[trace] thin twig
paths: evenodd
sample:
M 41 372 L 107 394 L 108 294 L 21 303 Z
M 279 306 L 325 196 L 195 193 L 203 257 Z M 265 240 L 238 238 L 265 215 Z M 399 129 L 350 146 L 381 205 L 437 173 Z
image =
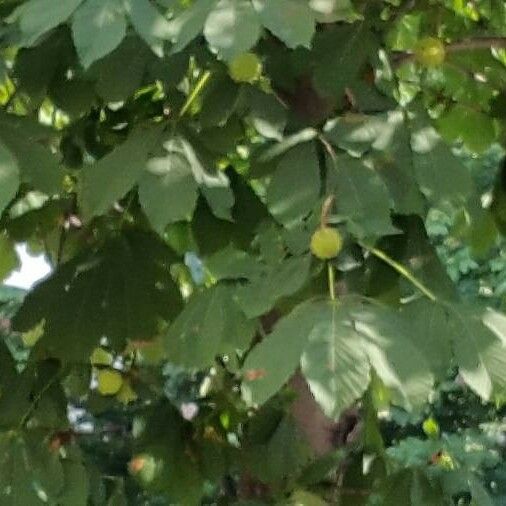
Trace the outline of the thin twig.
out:
M 327 152 L 334 163 L 335 164 L 337 160 L 337 156 L 336 152 L 331 144 L 325 136 L 321 133 L 320 132 L 317 136 L 318 139 L 324 147 Z
M 414 286 L 424 294 L 427 298 L 433 302 L 437 301 L 436 295 L 419 280 L 405 267 L 392 258 L 386 253 L 379 249 L 360 242 L 359 244 L 373 255 L 386 263 L 406 279 Z

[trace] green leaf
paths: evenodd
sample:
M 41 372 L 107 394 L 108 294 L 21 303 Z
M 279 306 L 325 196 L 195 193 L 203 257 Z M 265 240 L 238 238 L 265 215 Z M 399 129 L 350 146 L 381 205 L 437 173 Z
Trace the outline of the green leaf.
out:
M 41 503 L 38 494 L 38 490 L 48 497 L 57 495 L 63 486 L 63 470 L 56 453 L 51 453 L 45 440 L 41 438 L 39 434 L 29 434 L 24 437 L 7 432 L 0 434 L 0 500 L 5 506 L 34 505 Z
M 421 407 L 427 400 L 433 386 L 434 378 L 424 354 L 417 347 L 407 336 L 409 332 L 409 322 L 403 321 L 399 314 L 386 307 L 371 304 L 349 309 L 355 330 L 363 337 L 365 349 L 371 364 L 379 377 L 386 386 L 392 389 L 395 396 L 395 402 L 410 410 Z
M 19 50 L 14 63 L 13 74 L 16 80 L 17 89 L 22 91 L 30 96 L 30 110 L 36 109 L 46 97 L 49 88 L 54 88 L 53 81 L 63 81 L 58 75 L 62 68 L 72 64 L 74 57 L 74 50 L 68 30 L 62 28 L 53 31 L 37 46 Z
M 88 219 L 105 212 L 113 205 L 116 200 L 124 196 L 137 182 L 144 170 L 149 155 L 161 133 L 161 129 L 158 125 L 145 128 L 139 128 L 131 133 L 125 142 L 94 164 L 84 167 L 82 173 L 82 183 L 81 204 L 84 217 Z
M 7 206 L 16 195 L 20 183 L 18 162 L 15 157 L 7 147 L 0 141 L 0 215 Z
M 433 202 L 451 198 L 465 199 L 471 192 L 474 186 L 468 171 L 441 138 L 433 127 L 423 123 L 421 119 L 415 119 L 411 143 L 414 155 L 414 164 L 415 172 L 421 191 Z
M 182 220 L 190 220 L 196 205 L 198 193 L 198 188 L 189 163 L 180 153 L 168 151 L 164 157 L 152 158 L 147 162 L 146 171 L 139 181 L 139 199 L 144 210 L 153 227 L 157 232 L 162 233 L 167 224 Z
M 424 354 L 431 369 L 438 378 L 444 378 L 450 369 L 452 356 L 451 345 L 448 335 L 449 316 L 443 305 L 432 302 L 426 299 L 420 299 L 416 301 L 408 304 L 402 309 L 402 316 L 411 331 L 407 335 L 416 347 Z
M 476 477 L 472 477 L 469 481 L 470 489 L 472 497 L 471 506 L 494 506 L 495 502 L 480 481 Z
M 140 86 L 146 70 L 146 65 L 148 58 L 148 49 L 143 46 L 136 37 L 126 37 L 120 45 L 116 49 L 106 56 L 92 65 L 89 70 L 89 74 L 96 79 L 95 86 L 96 92 L 107 102 L 116 102 L 123 101 L 132 95 Z
M 316 153 L 313 144 L 308 143 L 297 146 L 286 153 L 282 158 L 273 176 L 267 189 L 267 206 L 272 215 L 282 224 L 288 227 L 293 225 L 305 218 L 314 207 L 319 197 L 321 184 Z
M 447 112 L 438 118 L 437 125 L 439 132 L 449 143 L 460 139 L 469 150 L 477 153 L 481 153 L 490 147 L 495 140 L 496 136 L 494 119 L 484 113 L 463 105 L 455 105 Z
M 250 352 L 244 364 L 243 368 L 245 379 L 242 384 L 243 396 L 248 404 L 263 404 L 285 384 L 299 365 L 302 354 L 307 345 L 310 333 L 315 326 L 325 314 L 325 306 L 311 302 L 307 302 L 298 306 L 289 314 L 280 320 L 276 325 L 272 333 L 268 336 Z
M 253 318 L 266 313 L 275 306 L 278 300 L 292 295 L 301 290 L 308 280 L 310 272 L 311 258 L 309 255 L 298 257 L 294 257 L 283 260 L 280 264 L 271 265 L 261 271 L 258 276 L 251 278 L 250 283 L 239 285 L 236 289 L 235 298 L 242 310 L 248 317 Z
M 315 13 L 317 22 L 322 23 L 333 23 L 337 21 L 344 21 L 351 22 L 361 18 L 360 14 L 355 12 L 351 0 L 309 0 L 310 6 Z
M 404 14 L 394 25 L 387 35 L 387 43 L 392 50 L 401 51 L 411 50 L 415 46 L 418 41 L 422 20 L 422 16 L 420 12 L 414 12 L 412 13 Z
M 233 221 L 232 212 L 232 208 L 235 202 L 235 197 L 232 189 L 226 186 L 201 186 L 201 192 L 210 208 L 214 216 L 222 220 Z
M 315 29 L 315 14 L 310 8 L 307 2 L 303 0 L 254 0 L 253 5 L 259 14 L 260 20 L 264 27 L 283 42 L 290 48 L 294 48 L 298 46 L 310 47 L 311 42 Z
M 262 30 L 258 16 L 249 0 L 220 0 L 216 6 L 208 16 L 204 26 L 204 35 L 210 45 L 220 56 L 226 60 L 231 60 L 236 56 L 247 51 L 255 45 L 261 34 Z
M 0 280 L 4 280 L 15 269 L 19 267 L 19 260 L 15 250 L 14 244 L 10 239 L 5 233 L 0 233 Z
M 128 340 L 149 340 L 156 335 L 160 322 L 177 314 L 181 300 L 180 294 L 170 275 L 169 266 L 174 259 L 169 249 L 154 236 L 143 232 L 132 231 L 111 239 L 99 250 L 84 252 L 59 268 L 53 275 L 41 283 L 28 295 L 13 321 L 14 328 L 25 332 L 44 320 L 44 335 L 36 345 L 47 351 L 54 357 L 81 362 L 88 362 L 89 356 L 102 337 L 106 337 L 113 349 L 122 350 Z
M 334 171 L 331 175 L 332 186 L 335 194 L 338 213 L 347 219 L 350 230 L 353 234 L 361 238 L 370 236 L 374 237 L 398 233 L 391 223 L 390 210 L 391 204 L 387 189 L 379 177 L 360 160 L 352 158 L 346 155 L 342 155 L 337 158 Z
M 368 152 L 370 161 L 379 175 L 384 181 L 394 202 L 394 208 L 397 213 L 404 214 L 422 214 L 424 207 L 424 202 L 415 178 L 409 132 L 406 126 L 403 111 L 398 110 L 371 116 L 351 113 L 328 122 L 325 128 L 326 134 L 331 141 L 354 156 L 362 156 Z
M 222 126 L 226 124 L 236 107 L 239 95 L 239 86 L 230 79 L 228 75 L 216 75 L 206 90 L 203 100 L 202 108 L 200 114 L 200 120 L 203 127 Z
M 249 117 L 255 129 L 263 136 L 269 139 L 273 139 L 279 141 L 283 140 L 283 135 L 287 122 L 287 117 L 286 110 L 273 95 L 263 93 L 254 88 L 250 88 L 248 98 L 248 104 L 250 108 Z
M 313 329 L 310 334 L 308 344 L 302 356 L 301 365 L 303 373 L 316 400 L 320 405 L 327 416 L 337 420 L 343 411 L 350 406 L 363 395 L 367 388 L 370 380 L 369 373 L 370 366 L 361 339 L 347 321 L 345 312 L 334 303 L 322 303 L 321 313 L 321 321 Z
M 40 125 L 25 117 L 17 117 L 12 115 L 0 114 L 0 138 L 5 147 L 9 150 L 17 161 L 20 173 L 21 181 L 31 184 L 34 188 L 51 195 L 57 193 L 61 188 L 63 174 L 57 157 L 45 145 L 49 144 L 54 133 Z
M 162 57 L 164 54 L 164 42 L 173 38 L 174 34 L 172 26 L 168 21 L 149 0 L 124 0 L 126 9 L 130 17 L 131 23 L 139 35 L 148 45 L 157 56 Z
M 255 331 L 255 325 L 253 321 L 248 321 L 232 298 L 231 288 L 224 285 L 217 285 L 194 296 L 169 328 L 164 338 L 169 360 L 189 368 L 204 368 L 213 365 L 216 356 L 220 354 L 232 354 L 239 350 L 243 350 L 248 347 Z
M 245 452 L 245 460 L 244 464 L 249 471 L 261 480 L 268 483 L 280 481 L 294 475 L 300 471 L 303 466 L 307 463 L 310 457 L 310 452 L 309 448 L 303 439 L 292 417 L 286 415 L 277 425 L 274 431 L 270 436 L 268 440 L 262 444 L 254 445 Z M 266 460 L 266 455 L 270 456 Z
M 220 250 L 206 260 L 206 267 L 210 274 L 218 281 L 228 279 L 236 280 L 245 279 L 254 279 L 263 274 L 264 270 L 263 266 L 257 262 L 255 258 L 244 251 L 237 249 L 231 245 Z
M 172 52 L 178 52 L 182 50 L 202 32 L 204 25 L 209 14 L 214 8 L 219 0 L 199 0 L 188 7 L 178 16 L 174 19 L 170 21 L 171 29 L 173 35 L 172 40 L 174 44 L 172 48 Z
M 31 46 L 44 34 L 67 20 L 82 2 L 84 0 L 60 0 L 56 2 L 52 0 L 31 0 L 18 7 L 10 17 L 10 21 L 18 21 L 22 36 L 22 44 L 26 46 Z
M 494 385 L 502 388 L 506 385 L 504 372 L 506 363 L 506 341 L 502 332 L 503 327 L 499 313 L 490 313 L 483 315 L 470 305 L 460 304 L 452 304 L 448 306 L 450 318 L 450 324 L 448 328 L 453 345 L 454 355 L 459 368 L 460 374 L 469 387 L 485 400 L 490 399 Z M 484 318 L 488 325 L 483 324 L 482 318 Z
M 315 84 L 322 93 L 333 96 L 341 100 L 347 87 L 357 79 L 362 71 L 366 62 L 376 52 L 377 44 L 366 23 L 361 22 L 348 25 L 337 25 L 331 29 L 326 31 L 319 37 L 315 39 L 315 51 L 318 62 L 314 78 Z
M 90 486 L 90 481 L 86 468 L 81 462 L 67 459 L 62 462 L 64 475 L 65 487 L 58 499 L 58 504 L 62 506 L 87 506 Z
M 126 34 L 127 25 L 124 8 L 123 4 L 118 0 L 87 0 L 76 12 L 73 17 L 72 29 L 74 42 L 76 49 L 83 67 L 87 68 L 94 62 L 105 56 L 114 50 L 121 42 Z

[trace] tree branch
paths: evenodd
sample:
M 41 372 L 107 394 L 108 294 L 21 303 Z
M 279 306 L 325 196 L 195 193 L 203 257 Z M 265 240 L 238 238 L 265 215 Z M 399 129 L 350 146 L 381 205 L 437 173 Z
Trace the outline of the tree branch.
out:
M 460 41 L 453 42 L 445 45 L 445 51 L 448 53 L 453 53 L 478 49 L 506 48 L 506 37 L 475 37 L 477 38 L 464 39 Z M 394 66 L 398 66 L 415 58 L 415 54 L 412 52 L 397 52 L 393 54 L 392 62 Z

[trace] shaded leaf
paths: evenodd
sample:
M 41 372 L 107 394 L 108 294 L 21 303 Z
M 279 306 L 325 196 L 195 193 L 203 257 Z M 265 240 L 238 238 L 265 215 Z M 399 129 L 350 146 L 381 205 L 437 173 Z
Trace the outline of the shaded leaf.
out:
M 254 0 L 253 4 L 258 13 L 263 26 L 270 31 L 290 48 L 294 48 L 298 46 L 309 47 L 315 30 L 315 15 L 305 0 Z
M 327 416 L 334 419 L 338 419 L 342 412 L 362 396 L 369 384 L 369 363 L 361 340 L 354 329 L 347 322 L 346 315 L 339 306 L 333 303 L 322 303 L 326 304 L 321 313 L 322 319 L 314 328 L 310 334 L 308 344 L 302 356 L 301 363 L 302 371 L 316 400 L 320 405 Z
M 302 220 L 313 208 L 319 196 L 321 183 L 319 175 L 318 162 L 313 144 L 301 144 L 287 152 L 282 158 L 273 176 L 267 189 L 267 205 L 271 213 L 279 222 L 288 227 Z
M 124 196 L 137 182 L 145 167 L 149 155 L 160 135 L 161 131 L 160 127 L 150 127 L 145 129 L 140 128 L 133 132 L 124 143 L 117 147 L 110 153 L 92 165 L 83 168 L 82 183 L 81 204 L 84 216 L 89 219 L 94 216 L 106 212 L 114 203 L 118 199 Z
M 85 252 L 63 265 L 50 277 L 41 283 L 28 295 L 13 321 L 14 328 L 25 332 L 45 319 L 44 335 L 36 345 L 48 351 L 54 356 L 67 360 L 83 361 L 87 359 L 102 337 L 106 337 L 114 349 L 123 349 L 127 340 L 144 340 L 153 338 L 157 333 L 160 322 L 177 314 L 180 303 L 180 295 L 170 275 L 169 265 L 173 258 L 167 247 L 153 236 L 145 233 L 132 231 L 124 236 L 113 238 L 97 251 Z
M 212 48 L 216 50 L 220 56 L 227 60 L 229 60 L 240 54 L 248 51 L 251 47 L 255 45 L 261 34 L 261 26 L 257 14 L 249 0 L 220 0 L 208 16 L 204 26 L 204 35 Z
M 118 0 L 86 0 L 86 2 L 78 9 L 73 17 L 72 29 L 75 46 L 83 67 L 87 68 L 94 62 L 105 56 L 114 50 L 121 42 L 125 36 L 127 26 L 123 4 Z
M 204 368 L 212 365 L 217 355 L 222 354 L 232 354 L 237 350 L 244 350 L 249 344 L 255 331 L 255 323 L 247 320 L 233 300 L 231 289 L 224 285 L 217 285 L 194 296 L 169 328 L 164 338 L 165 345 L 168 353 L 168 358 L 173 362 L 191 368 Z

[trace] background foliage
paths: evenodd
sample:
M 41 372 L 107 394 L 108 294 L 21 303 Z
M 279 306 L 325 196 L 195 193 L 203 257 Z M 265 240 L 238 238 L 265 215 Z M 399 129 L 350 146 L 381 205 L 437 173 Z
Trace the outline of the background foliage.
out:
M 24 242 L 51 261 L 53 273 L 27 294 L 1 293 L 3 344 L 0 348 L 0 503 L 7 505 L 186 505 L 210 504 L 499 505 L 506 501 L 503 410 L 506 382 L 506 321 L 504 299 L 506 171 L 500 169 L 506 112 L 506 4 L 501 0 L 452 1 L 278 0 L 7 0 L 0 3 L 0 277 L 5 278 L 17 265 L 14 243 Z M 320 227 L 332 226 L 344 241 L 338 256 L 324 263 L 310 252 L 310 237 Z

